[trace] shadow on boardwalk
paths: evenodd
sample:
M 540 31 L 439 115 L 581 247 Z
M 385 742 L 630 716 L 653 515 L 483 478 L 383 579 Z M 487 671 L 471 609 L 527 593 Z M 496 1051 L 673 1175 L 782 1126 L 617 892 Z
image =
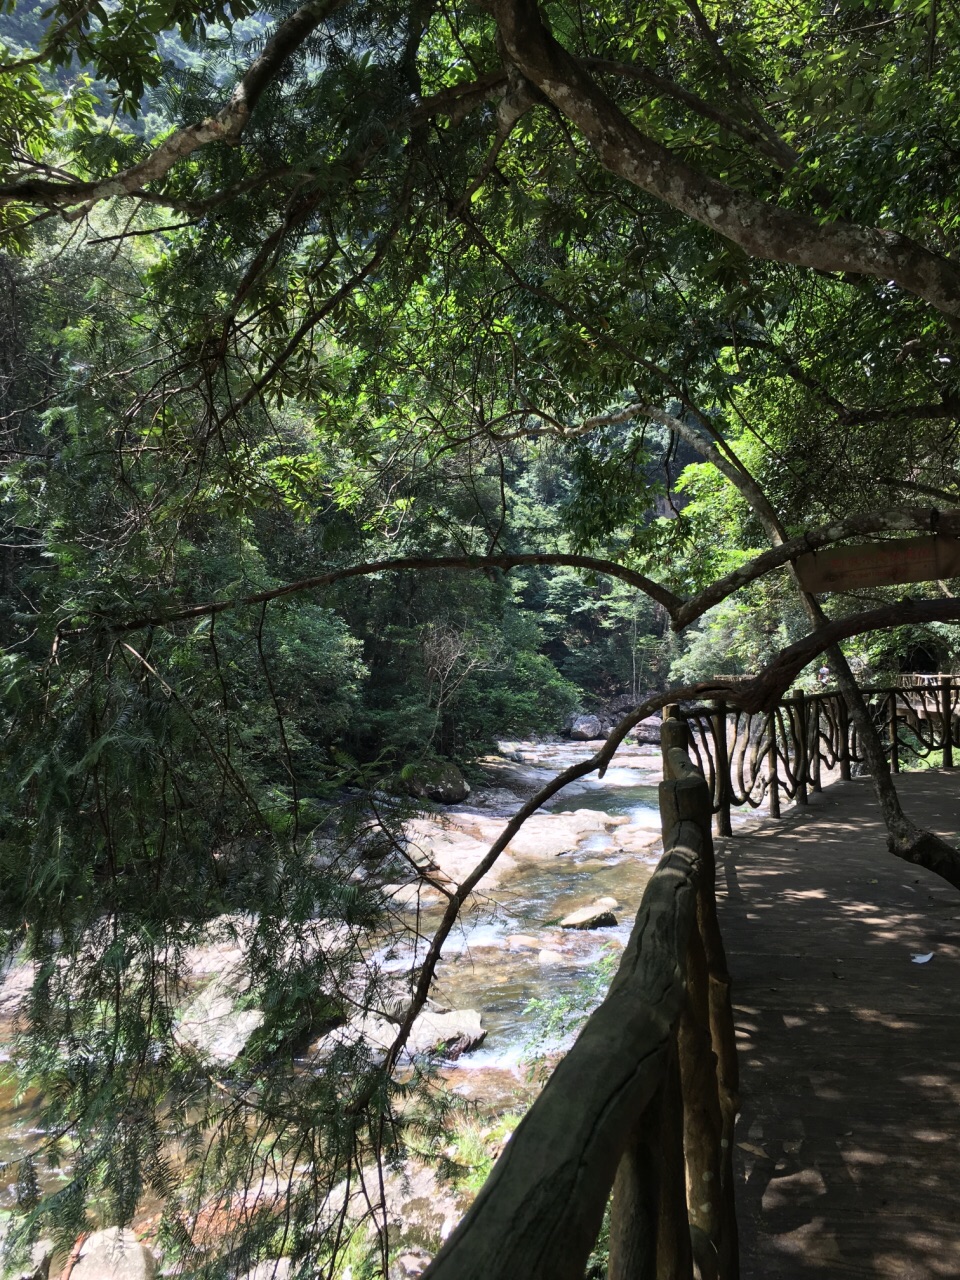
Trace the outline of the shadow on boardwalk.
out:
M 926 872 L 894 859 L 888 852 L 868 779 L 835 785 L 781 823 L 718 845 L 718 884 L 722 921 L 733 979 L 744 1101 L 737 1132 L 742 1181 L 738 1191 L 744 1280 L 840 1275 L 908 1280 L 960 1276 L 960 893 Z M 953 839 L 960 831 L 960 773 L 934 771 L 901 776 L 903 808 L 916 820 Z M 910 957 L 932 952 L 930 962 L 916 965 Z

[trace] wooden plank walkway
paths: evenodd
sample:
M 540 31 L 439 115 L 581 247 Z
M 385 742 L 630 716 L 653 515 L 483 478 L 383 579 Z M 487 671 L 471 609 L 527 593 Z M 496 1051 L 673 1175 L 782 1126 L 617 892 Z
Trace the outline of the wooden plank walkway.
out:
M 720 912 L 733 979 L 744 1099 L 737 1134 L 741 1181 L 738 1187 L 743 1280 L 800 1280 L 816 1276 L 927 1280 L 960 1276 L 960 894 L 938 879 L 889 855 L 868 779 L 833 785 L 787 819 L 717 845 Z M 931 771 L 900 776 L 903 807 L 914 819 L 953 839 L 960 833 L 960 772 Z M 931 962 L 915 965 L 910 957 L 931 952 Z

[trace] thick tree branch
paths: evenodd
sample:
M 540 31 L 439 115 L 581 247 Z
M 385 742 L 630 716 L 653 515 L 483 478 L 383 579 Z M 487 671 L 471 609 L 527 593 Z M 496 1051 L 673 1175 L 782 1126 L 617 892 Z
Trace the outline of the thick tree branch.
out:
M 738 489 L 769 531 L 777 527 L 778 519 L 763 491 L 746 467 L 738 459 L 731 448 L 710 425 L 710 421 L 705 414 L 697 413 L 703 427 L 654 406 L 647 405 L 642 409 L 646 417 L 667 427 L 708 461 Z M 713 433 L 713 439 L 708 433 L 708 427 Z
M 85 203 L 96 202 L 116 196 L 137 195 L 144 186 L 165 176 L 181 159 L 214 142 L 237 145 L 252 113 L 264 92 L 290 58 L 331 14 L 344 4 L 346 0 L 313 0 L 298 9 L 281 23 L 260 54 L 250 65 L 224 106 L 216 115 L 178 130 L 152 150 L 145 160 L 107 179 L 87 182 L 52 182 L 26 179 L 20 182 L 0 185 L 0 204 L 15 201 L 64 206 L 80 201 Z
M 785 649 L 756 677 L 731 685 L 729 699 L 745 710 L 752 712 L 770 710 L 789 688 L 801 670 L 818 656 L 843 640 L 869 632 L 905 625 L 960 621 L 960 598 L 930 600 L 905 599 L 880 608 L 825 621 L 800 640 Z
M 569 53 L 548 33 L 534 0 L 485 0 L 485 6 L 496 20 L 507 55 L 556 108 L 582 132 L 606 169 L 694 220 L 731 240 L 752 256 L 830 272 L 851 273 L 896 282 L 902 289 L 925 299 L 936 309 L 953 318 L 960 316 L 960 266 L 902 235 L 837 220 L 827 224 L 755 198 L 693 167 L 636 128 Z
M 587 556 L 558 553 L 534 553 L 496 556 L 405 557 L 355 565 L 285 584 L 270 590 L 243 597 L 202 603 L 166 614 L 147 615 L 128 620 L 113 622 L 105 619 L 60 633 L 63 638 L 81 634 L 97 626 L 105 626 L 113 633 L 128 633 L 150 627 L 193 621 L 234 609 L 262 604 L 288 596 L 322 588 L 353 578 L 389 572 L 431 570 L 508 571 L 514 568 L 539 565 L 568 566 L 619 578 L 645 593 L 669 610 L 676 610 L 682 603 L 681 599 L 644 575 L 607 560 Z
M 268 40 L 262 52 L 249 67 L 235 88 L 228 103 L 216 117 L 223 129 L 223 141 L 230 143 L 237 142 L 264 92 L 277 76 L 287 61 L 328 17 L 344 4 L 346 0 L 313 0 L 297 10 L 281 23 L 274 35 Z
M 205 213 L 227 199 L 274 177 L 291 173 L 302 178 L 302 172 L 286 166 L 253 176 L 219 194 L 201 201 L 186 201 L 145 190 L 146 185 L 163 179 L 181 159 L 214 142 L 237 146 L 261 96 L 289 59 L 327 18 L 345 4 L 347 0 L 315 0 L 295 11 L 280 27 L 238 83 L 226 105 L 215 115 L 177 130 L 151 151 L 145 160 L 106 179 L 87 181 L 26 178 L 10 183 L 0 183 L 0 205 L 16 202 L 66 209 L 79 203 L 85 207 L 113 197 L 130 196 L 190 212 Z M 478 104 L 501 92 L 507 81 L 507 72 L 501 69 L 440 91 L 417 104 L 409 115 L 413 121 L 444 115 L 457 120 Z M 370 147 L 371 156 L 381 147 Z
M 854 536 L 886 531 L 953 529 L 960 521 L 960 513 L 943 513 L 927 508 L 907 508 L 886 512 L 858 515 L 811 530 L 771 548 L 686 600 L 640 572 L 606 559 L 566 553 L 529 553 L 496 556 L 406 557 L 358 564 L 295 581 L 252 595 L 191 605 L 180 610 L 115 621 L 104 618 L 60 633 L 62 638 L 79 635 L 101 625 L 116 634 L 198 620 L 235 609 L 261 605 L 277 599 L 324 588 L 341 581 L 388 572 L 417 571 L 455 571 L 486 572 L 534 566 L 566 566 L 622 580 L 660 604 L 670 616 L 674 631 L 680 631 L 735 591 L 808 552 Z
M 738 590 L 775 569 L 795 560 L 799 556 L 857 535 L 861 536 L 881 532 L 918 530 L 933 531 L 956 528 L 960 513 L 943 513 L 931 508 L 906 508 L 892 511 L 855 515 L 828 525 L 824 525 L 782 542 L 711 584 L 695 596 L 685 601 L 672 616 L 673 629 L 680 632 L 708 610 Z

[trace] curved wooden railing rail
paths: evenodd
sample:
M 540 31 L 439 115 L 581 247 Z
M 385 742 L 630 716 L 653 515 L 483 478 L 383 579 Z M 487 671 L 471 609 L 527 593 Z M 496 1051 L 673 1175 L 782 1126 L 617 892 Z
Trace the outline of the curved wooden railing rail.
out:
M 739 1103 L 737 1063 L 729 979 L 716 910 L 712 814 L 721 833 L 730 834 L 730 806 L 768 804 L 775 817 L 785 796 L 802 805 L 832 770 L 849 779 L 852 766 L 864 757 L 843 696 L 826 690 L 809 695 L 799 690 L 765 714 L 751 715 L 716 703 L 709 707 L 665 708 L 661 736 L 665 779 L 659 788 L 665 854 L 647 886 L 627 948 L 606 998 L 589 1020 L 514 1134 L 469 1212 L 424 1274 L 437 1280 L 581 1280 L 609 1207 L 609 1280 L 737 1280 L 739 1270 L 733 1171 L 733 1130 Z M 942 750 L 944 765 L 952 768 L 954 743 L 960 744 L 960 677 L 939 674 L 863 690 L 895 770 L 906 752 L 916 759 Z
M 779 817 L 783 799 L 806 805 L 810 791 L 820 791 L 827 773 L 835 771 L 841 779 L 850 779 L 852 766 L 863 761 L 858 735 L 840 692 L 823 690 L 812 695 L 799 691 L 781 700 L 771 712 L 749 713 L 727 707 L 723 701 L 682 711 L 691 734 L 691 754 L 708 781 L 718 834 L 731 834 L 731 807 L 759 808 L 766 801 L 772 817 Z M 862 690 L 895 772 L 903 762 L 942 751 L 944 767 L 953 768 L 953 747 L 960 744 L 960 676 L 939 675 L 902 677 L 893 686 L 866 686 Z
M 701 1279 L 737 1280 L 738 1258 L 733 1172 L 733 1127 L 738 1105 L 738 1077 L 729 982 L 715 903 L 710 790 L 690 759 L 687 727 L 671 710 L 662 727 L 665 780 L 659 789 L 665 853 L 646 889 L 627 948 L 606 999 L 592 1015 L 515 1132 L 472 1207 L 424 1274 L 437 1280 L 581 1280 L 610 1201 L 609 1280 L 693 1280 L 695 1264 Z

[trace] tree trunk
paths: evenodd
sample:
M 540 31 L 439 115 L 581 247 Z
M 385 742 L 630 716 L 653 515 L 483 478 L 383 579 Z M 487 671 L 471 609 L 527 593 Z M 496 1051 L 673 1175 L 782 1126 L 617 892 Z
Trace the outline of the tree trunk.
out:
M 857 731 L 888 835 L 888 848 L 895 856 L 933 872 L 960 890 L 960 852 L 933 833 L 919 827 L 905 815 L 902 809 L 880 738 L 860 690 L 838 643 L 828 650 L 840 688 Z M 818 603 L 813 601 L 820 618 L 824 616 Z

